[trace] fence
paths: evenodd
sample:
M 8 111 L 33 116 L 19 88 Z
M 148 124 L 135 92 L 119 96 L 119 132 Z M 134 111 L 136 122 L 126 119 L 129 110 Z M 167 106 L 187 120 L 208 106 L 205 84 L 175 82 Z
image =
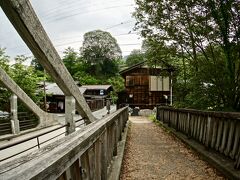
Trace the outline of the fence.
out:
M 10 114 L 6 113 L 8 114 L 5 114 L 1 113 L 0 118 L 0 135 L 11 134 L 12 132 L 11 123 L 10 119 L 11 120 Z
M 13 147 L 17 149 L 18 150 L 14 153 L 8 153 L 8 155 L 4 157 L 0 156 L 0 163 L 20 155 L 24 153 L 28 152 L 37 148 L 40 149 L 40 148 L 53 140 L 57 140 L 55 139 L 60 138 L 63 136 L 67 135 L 66 127 L 69 127 L 69 124 L 65 124 L 54 128 L 47 131 L 42 131 L 44 132 L 31 136 L 24 138 L 26 139 L 21 139 L 12 143 L 8 143 L 5 145 L 0 146 L 0 155 L 4 150 L 7 151 Z M 82 118 L 75 121 L 76 125 L 75 127 L 77 128 L 81 128 L 85 126 L 86 125 L 83 118 L 82 120 Z M 16 146 L 21 145 L 22 145 L 23 149 Z M 31 141 L 34 140 L 35 142 Z M 60 129 L 60 133 L 59 131 Z
M 21 131 L 34 128 L 37 127 L 37 126 L 39 122 L 38 118 L 33 113 L 29 112 L 18 112 L 18 118 L 19 122 L 20 130 Z M 9 113 L 5 113 L 7 114 L 1 114 L 0 119 L 0 135 L 12 134 L 11 119 L 11 114 Z
M 205 147 L 213 149 L 230 158 L 235 161 L 235 168 L 238 169 L 240 168 L 240 113 L 218 112 L 204 111 L 184 109 L 177 109 L 169 107 L 165 107 L 159 106 L 157 109 L 157 119 L 178 131 L 182 132 L 190 138 L 192 138 L 205 146 Z
M 35 152 L 28 155 L 7 163 L 0 166 L 0 176 L 4 179 L 44 179 L 84 179 L 107 179 L 108 173 L 108 168 L 111 164 L 113 157 L 117 155 L 117 146 L 118 142 L 121 138 L 122 132 L 128 119 L 128 108 L 123 108 L 100 120 L 94 122 L 84 127 L 81 131 L 77 131 L 55 142 L 50 144 Z
M 94 111 L 104 108 L 105 104 L 104 105 L 105 101 L 104 99 L 91 99 L 93 100 L 88 100 L 86 101 L 89 107 L 92 111 Z

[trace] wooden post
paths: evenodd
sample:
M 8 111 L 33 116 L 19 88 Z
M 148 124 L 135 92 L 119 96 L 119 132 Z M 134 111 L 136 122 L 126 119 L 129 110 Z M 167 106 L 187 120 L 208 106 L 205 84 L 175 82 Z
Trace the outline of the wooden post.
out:
M 233 138 L 236 124 L 236 121 L 232 119 L 231 119 L 229 123 L 230 123 L 229 133 L 228 134 L 228 138 L 225 151 L 224 152 L 225 155 L 228 156 L 231 150 L 233 142 Z
M 211 148 L 215 148 L 215 146 L 217 138 L 217 131 L 218 123 L 218 119 L 214 118 L 213 121 L 213 134 L 211 144 Z
M 19 134 L 20 130 L 19 122 L 18 118 L 17 103 L 17 96 L 14 94 L 12 94 L 10 98 L 11 114 L 11 121 L 12 133 L 15 134 Z
M 107 160 L 108 144 L 107 129 L 103 130 L 105 131 L 101 137 L 101 143 L 102 141 L 101 148 L 101 159 L 102 163 L 101 168 L 101 179 L 105 180 L 106 178 L 107 180 L 107 171 L 108 163 L 107 165 L 108 160 Z
M 233 160 L 237 155 L 237 150 L 239 145 L 238 145 L 240 141 L 240 122 L 237 122 L 236 128 L 235 132 L 236 132 L 234 137 L 234 141 L 232 150 L 230 154 L 230 156 Z
M 191 123 L 192 125 L 191 120 L 190 114 L 188 111 L 187 116 L 187 121 L 188 133 L 187 134 L 189 139 L 191 136 Z
M 118 126 L 117 119 L 116 119 L 114 124 L 113 125 L 113 134 L 114 136 L 113 143 L 114 141 L 113 146 L 113 156 L 117 156 L 117 151 L 118 151 L 117 147 L 118 141 Z
M 96 120 L 92 114 L 90 109 L 85 100 L 78 87 L 71 76 L 53 45 L 33 9 L 29 0 L 1 0 L 0 5 L 2 9 L 23 40 L 32 52 L 39 62 L 58 85 L 65 95 L 69 96 L 73 96 L 76 100 L 77 105 L 77 109 L 80 114 L 86 121 L 86 123 L 90 123 Z
M 226 145 L 227 138 L 228 134 L 229 124 L 228 120 L 224 120 L 223 126 L 224 124 L 223 129 L 223 133 L 222 131 L 223 134 L 221 142 L 221 145 L 219 149 L 220 152 L 223 153 L 225 149 Z
M 75 123 L 74 119 L 75 111 L 75 100 L 73 96 L 65 96 L 65 120 L 67 125 L 66 130 L 66 135 L 73 133 L 75 130 Z
M 205 146 L 208 147 L 210 146 L 212 137 L 212 130 L 213 132 L 212 125 L 212 119 L 208 114 L 207 121 L 206 136 Z

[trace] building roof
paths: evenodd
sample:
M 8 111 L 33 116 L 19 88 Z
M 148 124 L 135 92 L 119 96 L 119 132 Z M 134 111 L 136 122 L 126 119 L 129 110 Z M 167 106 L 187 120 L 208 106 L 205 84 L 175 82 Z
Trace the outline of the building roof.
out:
M 87 89 L 88 90 L 108 90 L 108 89 L 113 87 L 110 85 L 82 85 L 84 86 L 80 86 Z
M 46 85 L 46 94 L 57 95 L 64 95 L 64 94 L 61 89 L 60 89 L 56 83 L 49 83 L 47 84 Z M 83 87 L 79 87 L 80 92 L 83 94 L 86 90 L 87 89 Z
M 123 74 L 129 71 L 140 67 L 145 64 L 146 60 L 145 61 L 138 63 L 129 67 L 124 69 L 119 72 L 121 74 Z
M 121 75 L 122 75 L 130 71 L 144 66 L 144 68 L 148 68 L 149 67 L 144 65 L 147 65 L 147 60 L 146 60 L 144 61 L 143 61 L 139 63 L 136 64 L 124 69 L 119 72 L 120 74 Z M 161 60 L 161 61 L 166 67 L 165 69 L 162 67 L 157 67 L 158 69 L 162 69 L 166 70 L 166 69 L 169 70 L 174 71 L 174 67 L 165 62 L 166 61 Z

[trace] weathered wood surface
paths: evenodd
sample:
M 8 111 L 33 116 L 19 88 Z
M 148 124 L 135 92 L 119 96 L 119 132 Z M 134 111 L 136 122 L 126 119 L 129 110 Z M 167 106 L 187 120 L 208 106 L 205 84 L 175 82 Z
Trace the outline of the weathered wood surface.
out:
M 222 112 L 215 112 L 194 110 L 184 109 L 178 109 L 167 107 L 158 107 L 157 114 L 157 118 L 161 121 L 168 124 L 171 127 L 185 134 L 190 138 L 192 138 L 196 140 L 200 143 L 206 146 L 206 148 L 210 148 L 234 160 L 235 162 L 235 168 L 240 169 L 240 113 Z M 171 115 L 169 118 L 169 113 Z
M 128 108 L 123 108 L 101 120 L 92 123 L 84 127 L 81 131 L 77 131 L 41 149 L 30 154 L 0 166 L 1 179 L 12 179 L 16 180 L 29 179 L 68 179 L 74 179 L 74 178 L 83 180 L 88 179 L 107 179 L 107 170 L 113 156 L 113 151 L 116 145 L 115 141 L 118 131 L 122 132 L 125 125 L 128 119 Z M 121 119 L 123 126 L 115 126 L 118 120 Z
M 1 0 L 0 5 L 4 12 L 15 28 L 26 44 L 40 63 L 49 74 L 59 86 L 66 96 L 73 96 L 76 100 L 77 109 L 82 117 L 86 119 L 86 123 L 92 123 L 96 118 L 92 115 L 91 111 L 79 89 L 70 74 L 66 68 L 44 29 L 39 20 L 31 5 L 29 0 Z

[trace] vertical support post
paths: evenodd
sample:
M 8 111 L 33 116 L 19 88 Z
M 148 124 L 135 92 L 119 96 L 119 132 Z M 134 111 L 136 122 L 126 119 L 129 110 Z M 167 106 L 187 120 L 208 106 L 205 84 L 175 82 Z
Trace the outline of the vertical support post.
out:
M 209 147 L 211 143 L 212 137 L 213 127 L 212 129 L 213 124 L 212 121 L 213 123 L 212 117 L 211 119 L 210 115 L 208 115 L 207 120 L 207 126 L 206 137 L 205 146 L 208 148 Z
M 110 108 L 111 104 L 110 99 L 107 99 L 106 102 L 107 114 L 110 114 Z
M 170 84 L 169 82 L 170 86 L 170 106 L 172 106 L 173 100 L 172 102 L 173 88 L 173 83 L 172 78 L 173 74 L 174 73 L 170 72 Z
M 19 122 L 17 112 L 17 96 L 14 94 L 12 94 L 10 98 L 11 114 L 11 121 L 12 133 L 14 134 L 18 134 L 20 131 Z
M 73 133 L 75 130 L 75 123 L 74 119 L 75 111 L 75 100 L 73 96 L 65 96 L 65 120 L 67 125 L 66 130 L 66 135 Z

